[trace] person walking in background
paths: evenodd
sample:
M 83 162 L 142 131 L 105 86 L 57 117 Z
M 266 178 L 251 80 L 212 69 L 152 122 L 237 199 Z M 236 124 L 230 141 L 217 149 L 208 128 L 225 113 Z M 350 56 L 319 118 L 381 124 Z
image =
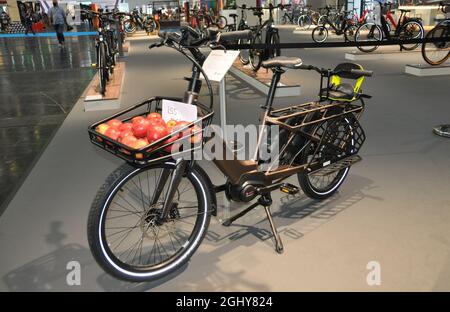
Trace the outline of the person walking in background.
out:
M 26 12 L 24 17 L 25 25 L 25 34 L 27 35 L 30 30 L 35 36 L 35 32 L 32 26 L 33 24 L 33 15 L 32 11 L 30 7 L 27 7 Z
M 59 44 L 61 48 L 64 48 L 65 42 L 64 34 L 63 34 L 66 23 L 66 19 L 64 10 L 58 6 L 58 2 L 57 0 L 53 0 L 53 6 L 50 10 L 49 13 L 50 21 L 54 28 L 56 33 Z

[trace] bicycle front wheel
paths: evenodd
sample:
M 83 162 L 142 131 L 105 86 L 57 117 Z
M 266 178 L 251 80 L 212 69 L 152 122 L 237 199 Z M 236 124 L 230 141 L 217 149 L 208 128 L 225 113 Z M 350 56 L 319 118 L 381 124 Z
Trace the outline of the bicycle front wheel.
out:
M 249 59 L 252 69 L 255 71 L 259 70 L 260 67 L 262 62 L 262 58 L 264 53 L 264 51 L 260 49 L 250 49 L 249 52 Z M 251 42 L 252 46 L 257 45 L 262 43 L 261 36 L 262 35 L 256 35 L 252 40 Z
M 383 37 L 382 31 L 380 27 L 374 23 L 365 23 L 358 28 L 356 32 L 355 39 L 356 42 L 359 43 L 374 42 L 374 45 L 357 45 L 358 49 L 363 52 L 371 52 L 375 51 L 379 46 L 375 43 L 382 41 Z
M 108 80 L 108 69 L 106 63 L 106 45 L 103 43 L 99 43 L 97 46 L 97 65 L 99 77 L 99 92 L 103 95 L 105 95 L 106 89 L 106 84 Z
M 422 55 L 425 61 L 429 64 L 435 66 L 439 65 L 443 63 L 449 59 L 450 55 L 450 43 L 444 39 L 441 41 L 431 42 L 427 42 L 422 45 Z M 426 38 L 436 38 L 434 39 L 444 38 L 450 35 L 450 29 L 449 25 L 438 25 L 426 34 Z
M 399 34 L 399 38 L 404 40 L 415 39 L 420 39 L 424 37 L 424 30 L 422 24 L 416 21 L 410 21 L 406 23 L 402 26 L 402 27 Z M 401 44 L 402 49 L 407 50 L 412 50 L 416 49 L 419 45 L 419 43 L 415 44 Z
M 346 41 L 354 42 L 355 40 L 355 36 L 357 31 L 357 27 L 354 25 L 348 25 L 344 30 L 344 37 Z
M 119 279 L 137 282 L 148 281 L 158 279 L 178 269 L 189 260 L 201 243 L 207 230 L 210 219 L 210 211 L 209 207 L 211 200 L 208 185 L 202 172 L 198 167 L 194 167 L 182 179 L 175 193 L 167 218 L 160 218 L 164 201 L 176 166 L 175 162 L 166 162 L 143 168 L 135 168 L 125 163 L 109 176 L 97 194 L 90 211 L 87 230 L 89 244 L 92 254 L 98 263 L 105 271 Z
M 318 43 L 322 43 L 327 40 L 328 35 L 328 31 L 326 27 L 324 26 L 318 26 L 314 28 L 312 32 L 312 38 L 314 42 Z

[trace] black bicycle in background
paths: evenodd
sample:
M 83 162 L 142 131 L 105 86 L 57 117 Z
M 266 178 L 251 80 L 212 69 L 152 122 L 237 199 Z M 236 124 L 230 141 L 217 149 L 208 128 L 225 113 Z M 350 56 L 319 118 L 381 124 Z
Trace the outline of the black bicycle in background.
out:
M 450 57 L 450 42 L 447 37 L 450 37 L 450 19 L 447 14 L 450 14 L 450 2 L 445 3 L 441 1 L 439 4 L 439 10 L 447 17 L 442 20 L 432 29 L 428 32 L 425 38 L 429 38 L 438 39 L 442 38 L 442 41 L 430 42 L 425 42 L 422 46 L 422 55 L 425 61 L 429 64 L 435 66 L 440 65 L 447 61 Z
M 115 29 L 115 17 L 123 16 L 125 13 L 117 12 L 107 12 L 107 13 L 91 11 L 86 11 L 90 14 L 99 18 L 99 22 L 98 35 L 95 40 L 96 44 L 96 63 L 91 65 L 97 69 L 99 76 L 99 92 L 103 95 L 105 95 L 106 89 L 106 85 L 109 80 L 111 74 L 113 74 L 118 55 L 118 37 L 115 32 L 119 29 Z
M 334 31 L 337 36 L 344 35 L 345 41 L 353 41 L 358 27 L 354 24 L 353 19 L 348 18 L 348 12 L 344 12 L 338 15 L 331 18 L 331 8 L 326 6 L 327 13 L 320 18 L 321 24 L 314 28 L 312 32 L 312 37 L 313 41 L 317 43 L 321 43 L 325 41 L 328 37 L 328 30 L 327 25 Z
M 273 13 L 276 7 L 269 3 L 269 19 L 265 21 L 262 25 L 257 26 L 252 32 L 251 45 L 258 45 L 262 44 L 263 40 L 263 31 L 265 34 L 264 40 L 265 44 L 280 44 L 280 39 L 279 34 L 277 28 L 273 27 L 274 24 Z M 252 69 L 255 71 L 259 70 L 262 62 L 271 58 L 276 57 L 281 55 L 280 49 L 278 48 L 260 49 L 254 48 L 249 50 L 249 58 Z M 259 19 L 261 24 L 261 16 L 263 15 L 262 8 L 258 8 L 254 13 Z

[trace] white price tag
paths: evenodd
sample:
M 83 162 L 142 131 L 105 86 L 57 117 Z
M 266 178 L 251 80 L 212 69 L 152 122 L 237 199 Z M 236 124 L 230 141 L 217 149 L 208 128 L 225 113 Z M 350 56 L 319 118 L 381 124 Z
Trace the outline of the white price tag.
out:
M 227 51 L 219 50 L 213 50 L 208 56 L 204 63 L 202 67 L 206 74 L 208 78 L 212 81 L 220 82 L 228 71 L 232 65 L 239 54 L 239 51 L 231 50 Z
M 162 104 L 162 119 L 166 122 L 172 119 L 174 120 L 181 121 L 193 122 L 197 120 L 197 106 L 180 102 L 163 99 Z

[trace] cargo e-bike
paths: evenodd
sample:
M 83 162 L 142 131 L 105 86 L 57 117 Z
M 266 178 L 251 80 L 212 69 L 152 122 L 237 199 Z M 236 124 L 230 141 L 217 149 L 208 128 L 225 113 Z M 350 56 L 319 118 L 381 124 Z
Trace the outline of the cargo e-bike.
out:
M 253 158 L 246 160 L 224 158 L 212 160 L 227 178 L 227 182 L 219 187 L 213 184 L 205 171 L 190 157 L 178 157 L 183 153 L 187 155 L 199 150 L 193 145 L 181 151 L 168 153 L 166 148 L 204 133 L 199 148 L 214 140 L 206 135 L 213 113 L 213 101 L 211 84 L 201 67 L 206 57 L 200 52 L 200 47 L 206 44 L 213 48 L 219 48 L 224 41 L 234 42 L 249 35 L 248 31 L 229 32 L 219 35 L 211 34 L 203 38 L 191 27 L 181 27 L 181 33 L 163 33 L 161 43 L 154 43 L 151 47 L 166 46 L 177 50 L 193 63 L 192 71 L 184 98 L 176 100 L 198 106 L 198 120 L 145 147 L 134 149 L 117 142 L 95 130 L 98 125 L 116 118 L 126 121 L 136 116 L 160 110 L 164 99 L 177 99 L 156 97 L 118 113 L 89 127 L 90 140 L 97 146 L 127 161 L 110 175 L 97 193 L 89 214 L 87 231 L 90 248 L 96 260 L 103 269 L 118 278 L 133 281 L 146 281 L 160 278 L 176 270 L 189 260 L 201 243 L 207 231 L 211 216 L 217 214 L 216 192 L 224 192 L 229 200 L 240 202 L 256 201 L 243 212 L 226 220 L 223 224 L 227 226 L 247 212 L 259 206 L 263 206 L 272 230 L 277 253 L 283 252 L 283 245 L 272 219 L 270 208 L 272 203 L 271 192 L 278 190 L 292 194 L 298 192 L 299 188 L 284 181 L 289 177 L 297 174 L 299 183 L 305 194 L 316 199 L 325 199 L 335 193 L 346 177 L 351 166 L 360 160 L 358 152 L 366 138 L 358 120 L 364 109 L 364 99 L 371 97 L 362 93 L 361 85 L 365 77 L 373 74 L 354 63 L 339 64 L 333 71 L 303 64 L 297 57 L 281 57 L 263 61 L 262 66 L 273 71 L 270 90 L 263 108 L 262 125 L 279 127 L 278 140 L 266 145 L 279 144 L 279 152 L 275 159 L 261 160 L 257 152 Z M 322 76 L 319 100 L 275 110 L 272 105 L 279 80 L 286 69 L 316 70 Z M 209 106 L 199 103 L 199 94 L 202 86 L 201 73 L 205 76 L 205 82 L 209 91 Z M 222 141 L 225 153 L 235 154 L 234 146 Z M 186 131 L 195 124 L 201 125 L 201 129 L 193 132 Z M 345 83 L 346 78 L 356 81 L 355 87 Z M 191 133 L 180 138 L 180 133 Z M 259 140 L 258 145 L 268 143 Z

